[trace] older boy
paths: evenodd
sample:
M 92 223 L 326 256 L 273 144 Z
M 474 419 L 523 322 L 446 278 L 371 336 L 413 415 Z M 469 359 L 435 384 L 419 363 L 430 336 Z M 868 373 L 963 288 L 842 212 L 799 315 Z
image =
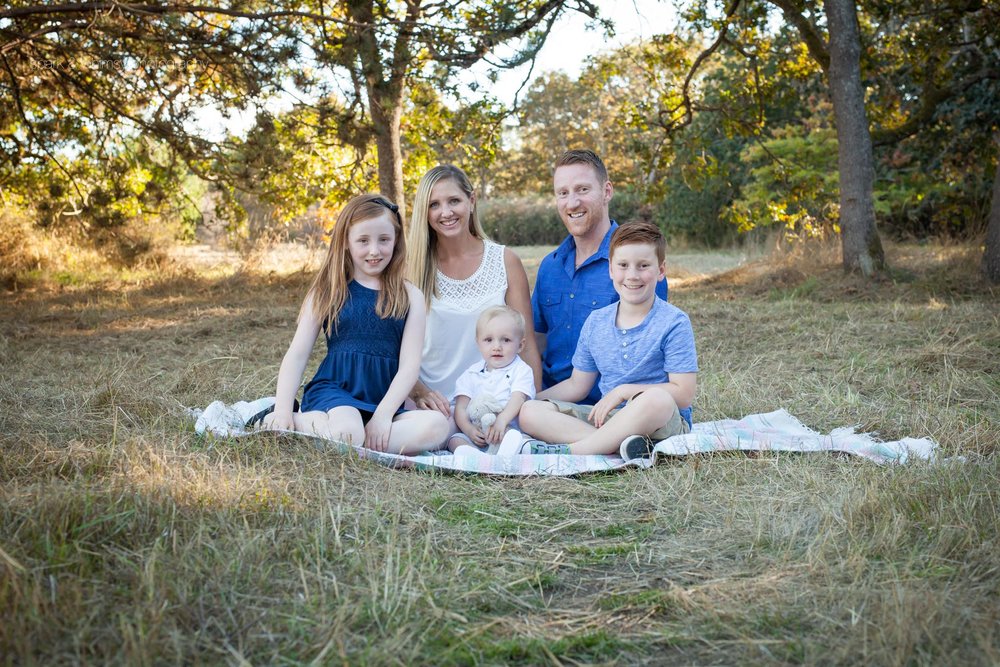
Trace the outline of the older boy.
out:
M 687 314 L 657 296 L 656 286 L 665 279 L 665 239 L 657 226 L 644 221 L 620 225 L 612 235 L 609 248 L 611 280 L 620 300 L 591 314 L 583 326 L 568 379 L 545 390 L 522 407 L 519 418 L 522 431 L 539 440 L 531 443 L 531 453 L 604 454 L 618 452 L 627 459 L 650 455 L 652 442 L 691 430 L 691 406 L 696 390 L 697 359 L 693 333 Z M 588 395 L 599 375 L 602 399 L 592 406 L 575 403 Z M 568 442 L 564 445 L 548 445 L 544 442 Z

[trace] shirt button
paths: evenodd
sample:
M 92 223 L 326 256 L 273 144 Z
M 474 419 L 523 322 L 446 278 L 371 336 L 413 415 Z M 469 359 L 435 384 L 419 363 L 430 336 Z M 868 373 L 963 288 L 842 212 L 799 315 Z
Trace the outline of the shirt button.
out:
M 623 342 L 622 345 L 624 347 L 625 347 L 629 344 L 627 342 Z
M 569 295 L 571 299 L 575 298 L 575 294 L 572 293 Z
M 626 353 L 624 356 L 625 360 L 626 358 L 627 360 L 628 356 Z

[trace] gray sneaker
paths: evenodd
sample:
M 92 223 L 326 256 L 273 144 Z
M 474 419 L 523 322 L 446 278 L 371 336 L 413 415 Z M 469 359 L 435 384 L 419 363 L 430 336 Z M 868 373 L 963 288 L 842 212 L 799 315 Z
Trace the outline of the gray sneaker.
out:
M 568 455 L 572 454 L 568 444 L 551 444 L 538 440 L 530 440 L 525 443 L 524 447 L 530 447 L 530 454 L 555 455 Z
M 620 446 L 620 456 L 626 461 L 638 458 L 646 458 L 651 456 L 654 444 L 647 436 L 641 435 L 632 435 L 624 439 Z

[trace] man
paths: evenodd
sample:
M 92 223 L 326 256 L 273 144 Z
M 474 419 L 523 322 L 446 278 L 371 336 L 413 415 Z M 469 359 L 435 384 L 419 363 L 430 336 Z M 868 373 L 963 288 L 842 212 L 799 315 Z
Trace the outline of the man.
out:
M 570 150 L 556 160 L 553 180 L 557 211 L 570 236 L 541 261 L 532 298 L 532 306 L 536 339 L 542 355 L 543 369 L 543 387 L 548 388 L 570 377 L 572 370 L 572 360 L 583 324 L 591 312 L 617 302 L 619 297 L 613 286 L 609 270 L 609 247 L 611 235 L 618 225 L 610 219 L 609 206 L 614 191 L 607 170 L 600 157 L 590 150 Z M 581 403 L 594 404 L 601 398 L 598 381 Z M 657 284 L 656 294 L 667 300 L 667 284 L 664 280 Z

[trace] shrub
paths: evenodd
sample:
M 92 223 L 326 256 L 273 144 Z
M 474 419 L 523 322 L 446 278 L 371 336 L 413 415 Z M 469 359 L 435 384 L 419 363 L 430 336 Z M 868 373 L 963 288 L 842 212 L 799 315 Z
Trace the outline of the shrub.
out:
M 20 278 L 30 271 L 39 269 L 45 259 L 45 253 L 40 239 L 41 235 L 32 225 L 27 215 L 22 211 L 8 207 L 0 210 L 0 285 L 8 289 L 15 286 Z
M 540 197 L 503 197 L 481 200 L 479 204 L 479 216 L 486 232 L 491 238 L 499 243 L 510 245 L 557 245 L 566 235 L 566 230 L 559 217 L 552 199 Z

